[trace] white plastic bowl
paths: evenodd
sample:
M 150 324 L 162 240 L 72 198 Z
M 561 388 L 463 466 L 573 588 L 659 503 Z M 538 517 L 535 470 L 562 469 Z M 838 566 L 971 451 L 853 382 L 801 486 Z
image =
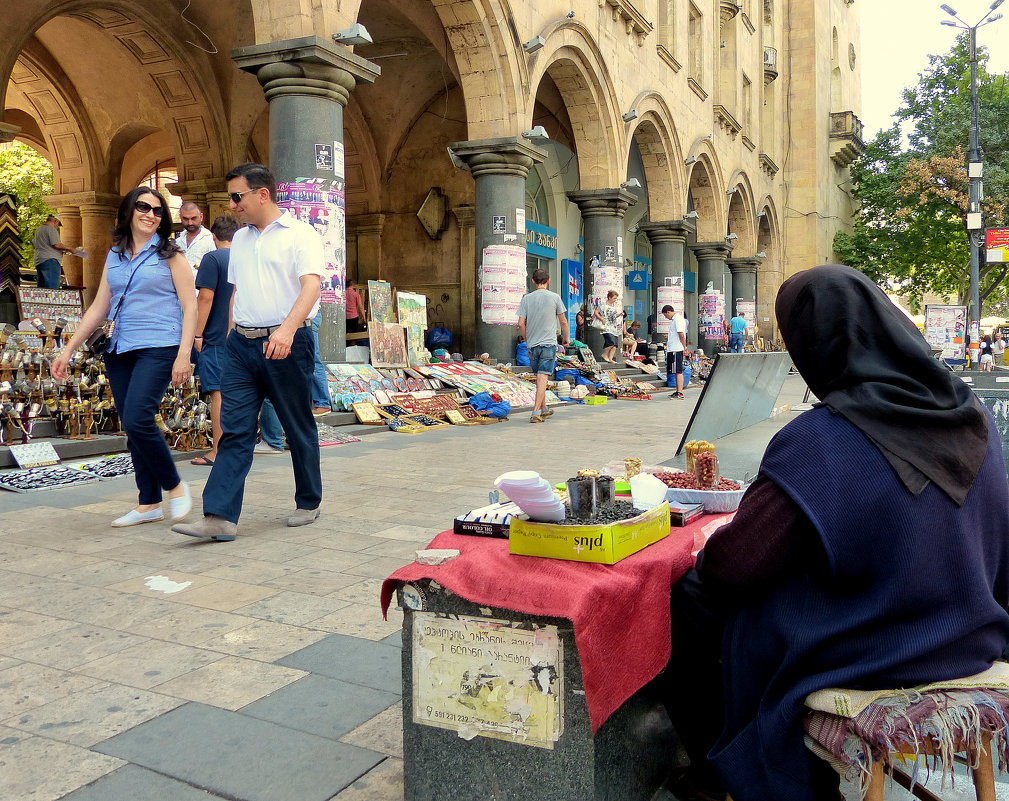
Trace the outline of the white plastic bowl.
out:
M 745 492 L 744 488 L 734 491 L 695 490 L 669 487 L 665 496 L 667 500 L 682 503 L 703 503 L 706 512 L 723 513 L 736 511 Z

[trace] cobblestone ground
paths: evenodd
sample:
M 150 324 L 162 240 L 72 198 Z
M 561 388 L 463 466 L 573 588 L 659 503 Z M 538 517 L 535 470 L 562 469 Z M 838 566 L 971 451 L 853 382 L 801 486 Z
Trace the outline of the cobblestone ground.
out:
M 529 425 L 524 412 L 497 426 L 438 430 L 417 436 L 382 433 L 363 435 L 362 442 L 323 449 L 324 498 L 321 518 L 309 527 L 287 528 L 283 520 L 294 504 L 289 454 L 257 456 L 247 486 L 239 539 L 232 543 L 204 543 L 171 533 L 168 522 L 116 530 L 107 524 L 136 501 L 131 478 L 29 495 L 0 494 L 0 801 L 147 801 L 187 801 L 221 798 L 255 801 L 394 801 L 402 798 L 399 613 L 382 620 L 377 599 L 380 582 L 447 526 L 456 514 L 485 503 L 494 478 L 508 469 L 534 469 L 558 481 L 579 469 L 635 455 L 650 464 L 670 460 L 697 398 L 696 390 L 686 399 L 560 409 L 545 425 Z M 720 442 L 724 472 L 754 470 L 765 442 L 789 417 L 787 413 Z M 183 464 L 182 477 L 193 484 L 197 500 L 207 469 Z M 791 377 L 778 403 L 800 402 L 803 386 Z

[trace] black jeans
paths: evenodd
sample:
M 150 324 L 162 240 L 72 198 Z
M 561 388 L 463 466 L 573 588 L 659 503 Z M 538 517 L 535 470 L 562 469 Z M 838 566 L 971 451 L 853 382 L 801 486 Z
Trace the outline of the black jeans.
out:
M 237 524 L 241 513 L 245 480 L 252 465 L 259 413 L 264 398 L 270 398 L 291 448 L 295 482 L 295 501 L 297 509 L 314 509 L 319 507 L 322 493 L 321 469 L 318 430 L 312 411 L 312 385 L 315 362 L 315 346 L 311 328 L 301 327 L 295 334 L 290 355 L 284 359 L 266 359 L 263 350 L 266 338 L 249 339 L 235 332 L 230 333 L 226 342 L 221 384 L 222 400 L 221 424 L 223 433 L 218 448 L 218 454 L 203 493 L 204 514 L 215 514 Z
M 162 502 L 162 490 L 173 490 L 181 481 L 165 439 L 155 423 L 155 418 L 166 390 L 171 382 L 172 366 L 178 354 L 178 346 L 155 348 L 143 348 L 122 353 L 106 353 L 104 360 L 108 379 L 123 426 L 134 465 L 135 479 L 139 492 L 139 505 L 156 504 Z

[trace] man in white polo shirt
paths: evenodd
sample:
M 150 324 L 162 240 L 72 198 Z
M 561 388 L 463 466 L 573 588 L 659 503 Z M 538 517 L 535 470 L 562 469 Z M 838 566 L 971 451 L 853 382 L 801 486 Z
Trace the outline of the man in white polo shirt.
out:
M 211 473 L 203 492 L 204 518 L 196 523 L 175 525 L 172 530 L 186 535 L 222 541 L 234 540 L 242 505 L 245 479 L 252 464 L 259 410 L 264 398 L 270 398 L 286 433 L 294 467 L 296 512 L 286 519 L 289 526 L 307 525 L 319 516 L 322 487 L 318 431 L 312 412 L 311 390 L 315 356 L 310 320 L 318 311 L 322 275 L 326 274 L 322 240 L 312 227 L 278 208 L 275 178 L 266 166 L 246 163 L 235 168 L 226 176 L 232 209 L 246 226 L 233 235 L 228 280 L 235 285 L 232 317 L 235 326 L 227 338 L 222 376 L 222 437 Z
M 185 201 L 180 208 L 179 216 L 184 230 L 179 233 L 175 240 L 193 270 L 195 277 L 203 257 L 216 248 L 211 232 L 203 226 L 204 216 L 195 202 Z

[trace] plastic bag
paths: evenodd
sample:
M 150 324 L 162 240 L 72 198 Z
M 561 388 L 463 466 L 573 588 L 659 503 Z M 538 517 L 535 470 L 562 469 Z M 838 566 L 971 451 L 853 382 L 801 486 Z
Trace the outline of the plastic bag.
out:
M 427 343 L 428 349 L 433 351 L 437 348 L 449 348 L 453 343 L 453 337 L 450 331 L 444 327 L 434 327 L 428 332 Z
M 511 408 L 510 403 L 500 398 L 496 400 L 487 392 L 481 392 L 470 398 L 470 406 L 479 411 L 485 411 L 489 417 L 504 418 L 510 414 Z
M 516 346 L 516 357 L 515 364 L 518 366 L 530 366 L 530 360 L 528 350 L 528 342 L 519 342 Z

